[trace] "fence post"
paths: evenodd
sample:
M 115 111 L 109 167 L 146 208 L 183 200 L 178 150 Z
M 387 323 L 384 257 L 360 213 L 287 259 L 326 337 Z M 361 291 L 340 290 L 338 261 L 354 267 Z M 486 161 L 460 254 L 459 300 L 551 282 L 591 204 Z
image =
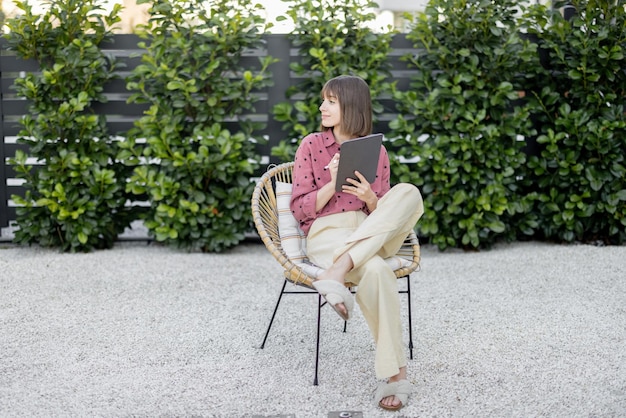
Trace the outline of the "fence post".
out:
M 3 106 L 4 96 L 4 90 L 2 85 L 0 83 L 0 118 L 0 137 L 2 142 L 0 144 L 0 160 L 1 164 L 0 171 L 0 228 L 8 226 L 8 219 L 7 172 L 6 174 L 7 168 L 5 154 L 5 145 L 4 118 Z M 2 58 L 0 55 L 0 80 L 2 80 Z M 0 237 L 1 235 L 1 229 L 0 231 Z
M 272 74 L 275 85 L 268 89 L 268 116 L 267 131 L 269 134 L 269 140 L 267 146 L 268 153 L 271 153 L 271 148 L 279 143 L 283 139 L 288 139 L 277 136 L 282 132 L 282 123 L 275 120 L 273 116 L 272 110 L 275 105 L 286 100 L 286 92 L 291 83 L 290 70 L 289 66 L 290 60 L 290 48 L 291 44 L 288 36 L 281 34 L 266 34 L 265 38 L 267 42 L 267 54 L 279 60 L 278 62 L 272 64 L 269 68 Z M 279 163 L 278 158 L 270 156 L 270 163 Z M 275 132 L 277 137 L 272 136 Z

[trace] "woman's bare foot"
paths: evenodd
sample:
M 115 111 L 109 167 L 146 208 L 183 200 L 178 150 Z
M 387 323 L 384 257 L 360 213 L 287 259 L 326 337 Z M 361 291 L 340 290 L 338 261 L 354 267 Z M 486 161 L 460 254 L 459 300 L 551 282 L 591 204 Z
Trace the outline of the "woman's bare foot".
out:
M 400 399 L 393 395 L 383 398 L 380 402 L 380 404 L 392 408 L 398 407 L 401 403 Z M 397 375 L 391 377 L 387 380 L 390 383 L 406 379 L 407 378 L 406 371 L 406 367 L 402 367 Z
M 318 281 L 325 280 L 334 280 L 345 286 L 345 276 L 351 271 L 354 266 L 353 262 L 349 254 L 346 252 L 337 259 L 330 267 L 320 274 L 317 278 Z M 342 302 L 334 306 L 344 315 L 348 315 L 348 310 Z

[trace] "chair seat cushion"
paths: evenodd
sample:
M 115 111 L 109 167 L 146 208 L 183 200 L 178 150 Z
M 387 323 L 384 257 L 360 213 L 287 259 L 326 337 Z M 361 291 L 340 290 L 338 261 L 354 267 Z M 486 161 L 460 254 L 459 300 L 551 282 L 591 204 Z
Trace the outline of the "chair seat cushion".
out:
M 324 269 L 311 263 L 306 255 L 306 236 L 298 224 L 290 208 L 290 202 L 292 190 L 292 184 L 284 182 L 277 181 L 275 185 L 276 189 L 277 208 L 278 216 L 278 228 L 281 245 L 286 256 L 307 275 L 315 279 Z M 394 271 L 395 270 L 411 265 L 411 261 L 399 256 L 395 256 L 384 259 Z

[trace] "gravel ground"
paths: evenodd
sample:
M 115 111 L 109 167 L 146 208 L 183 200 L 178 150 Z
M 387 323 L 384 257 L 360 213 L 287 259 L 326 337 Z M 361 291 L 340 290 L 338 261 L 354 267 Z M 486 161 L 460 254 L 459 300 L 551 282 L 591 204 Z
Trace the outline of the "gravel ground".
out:
M 285 295 L 265 349 L 259 348 L 282 283 L 281 268 L 261 243 L 250 241 L 225 254 L 186 253 L 144 242 L 123 241 L 110 250 L 84 254 L 62 254 L 54 250 L 0 243 L 0 417 L 189 417 L 326 417 L 353 410 L 353 417 L 626 417 L 626 247 L 564 246 L 533 242 L 501 245 L 484 252 L 439 251 L 429 245 L 422 248 L 422 269 L 412 275 L 415 358 L 409 362 L 409 376 L 416 390 L 400 413 L 383 412 L 371 401 L 377 383 L 373 371 L 373 342 L 357 306 L 345 334 L 339 317 L 330 308 L 324 308 L 319 386 L 312 386 L 314 364 L 316 297 L 308 295 Z

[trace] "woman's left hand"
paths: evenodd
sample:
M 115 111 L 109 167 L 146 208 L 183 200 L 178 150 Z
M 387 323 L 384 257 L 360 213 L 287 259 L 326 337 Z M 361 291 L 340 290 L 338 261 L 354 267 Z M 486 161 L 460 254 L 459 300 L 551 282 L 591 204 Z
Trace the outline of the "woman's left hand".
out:
M 370 209 L 375 208 L 378 199 L 376 195 L 373 191 L 369 182 L 365 178 L 359 171 L 355 171 L 355 174 L 358 180 L 347 178 L 346 180 L 350 185 L 342 185 L 342 191 L 349 194 L 356 196 L 360 200 L 366 203 L 366 204 Z

